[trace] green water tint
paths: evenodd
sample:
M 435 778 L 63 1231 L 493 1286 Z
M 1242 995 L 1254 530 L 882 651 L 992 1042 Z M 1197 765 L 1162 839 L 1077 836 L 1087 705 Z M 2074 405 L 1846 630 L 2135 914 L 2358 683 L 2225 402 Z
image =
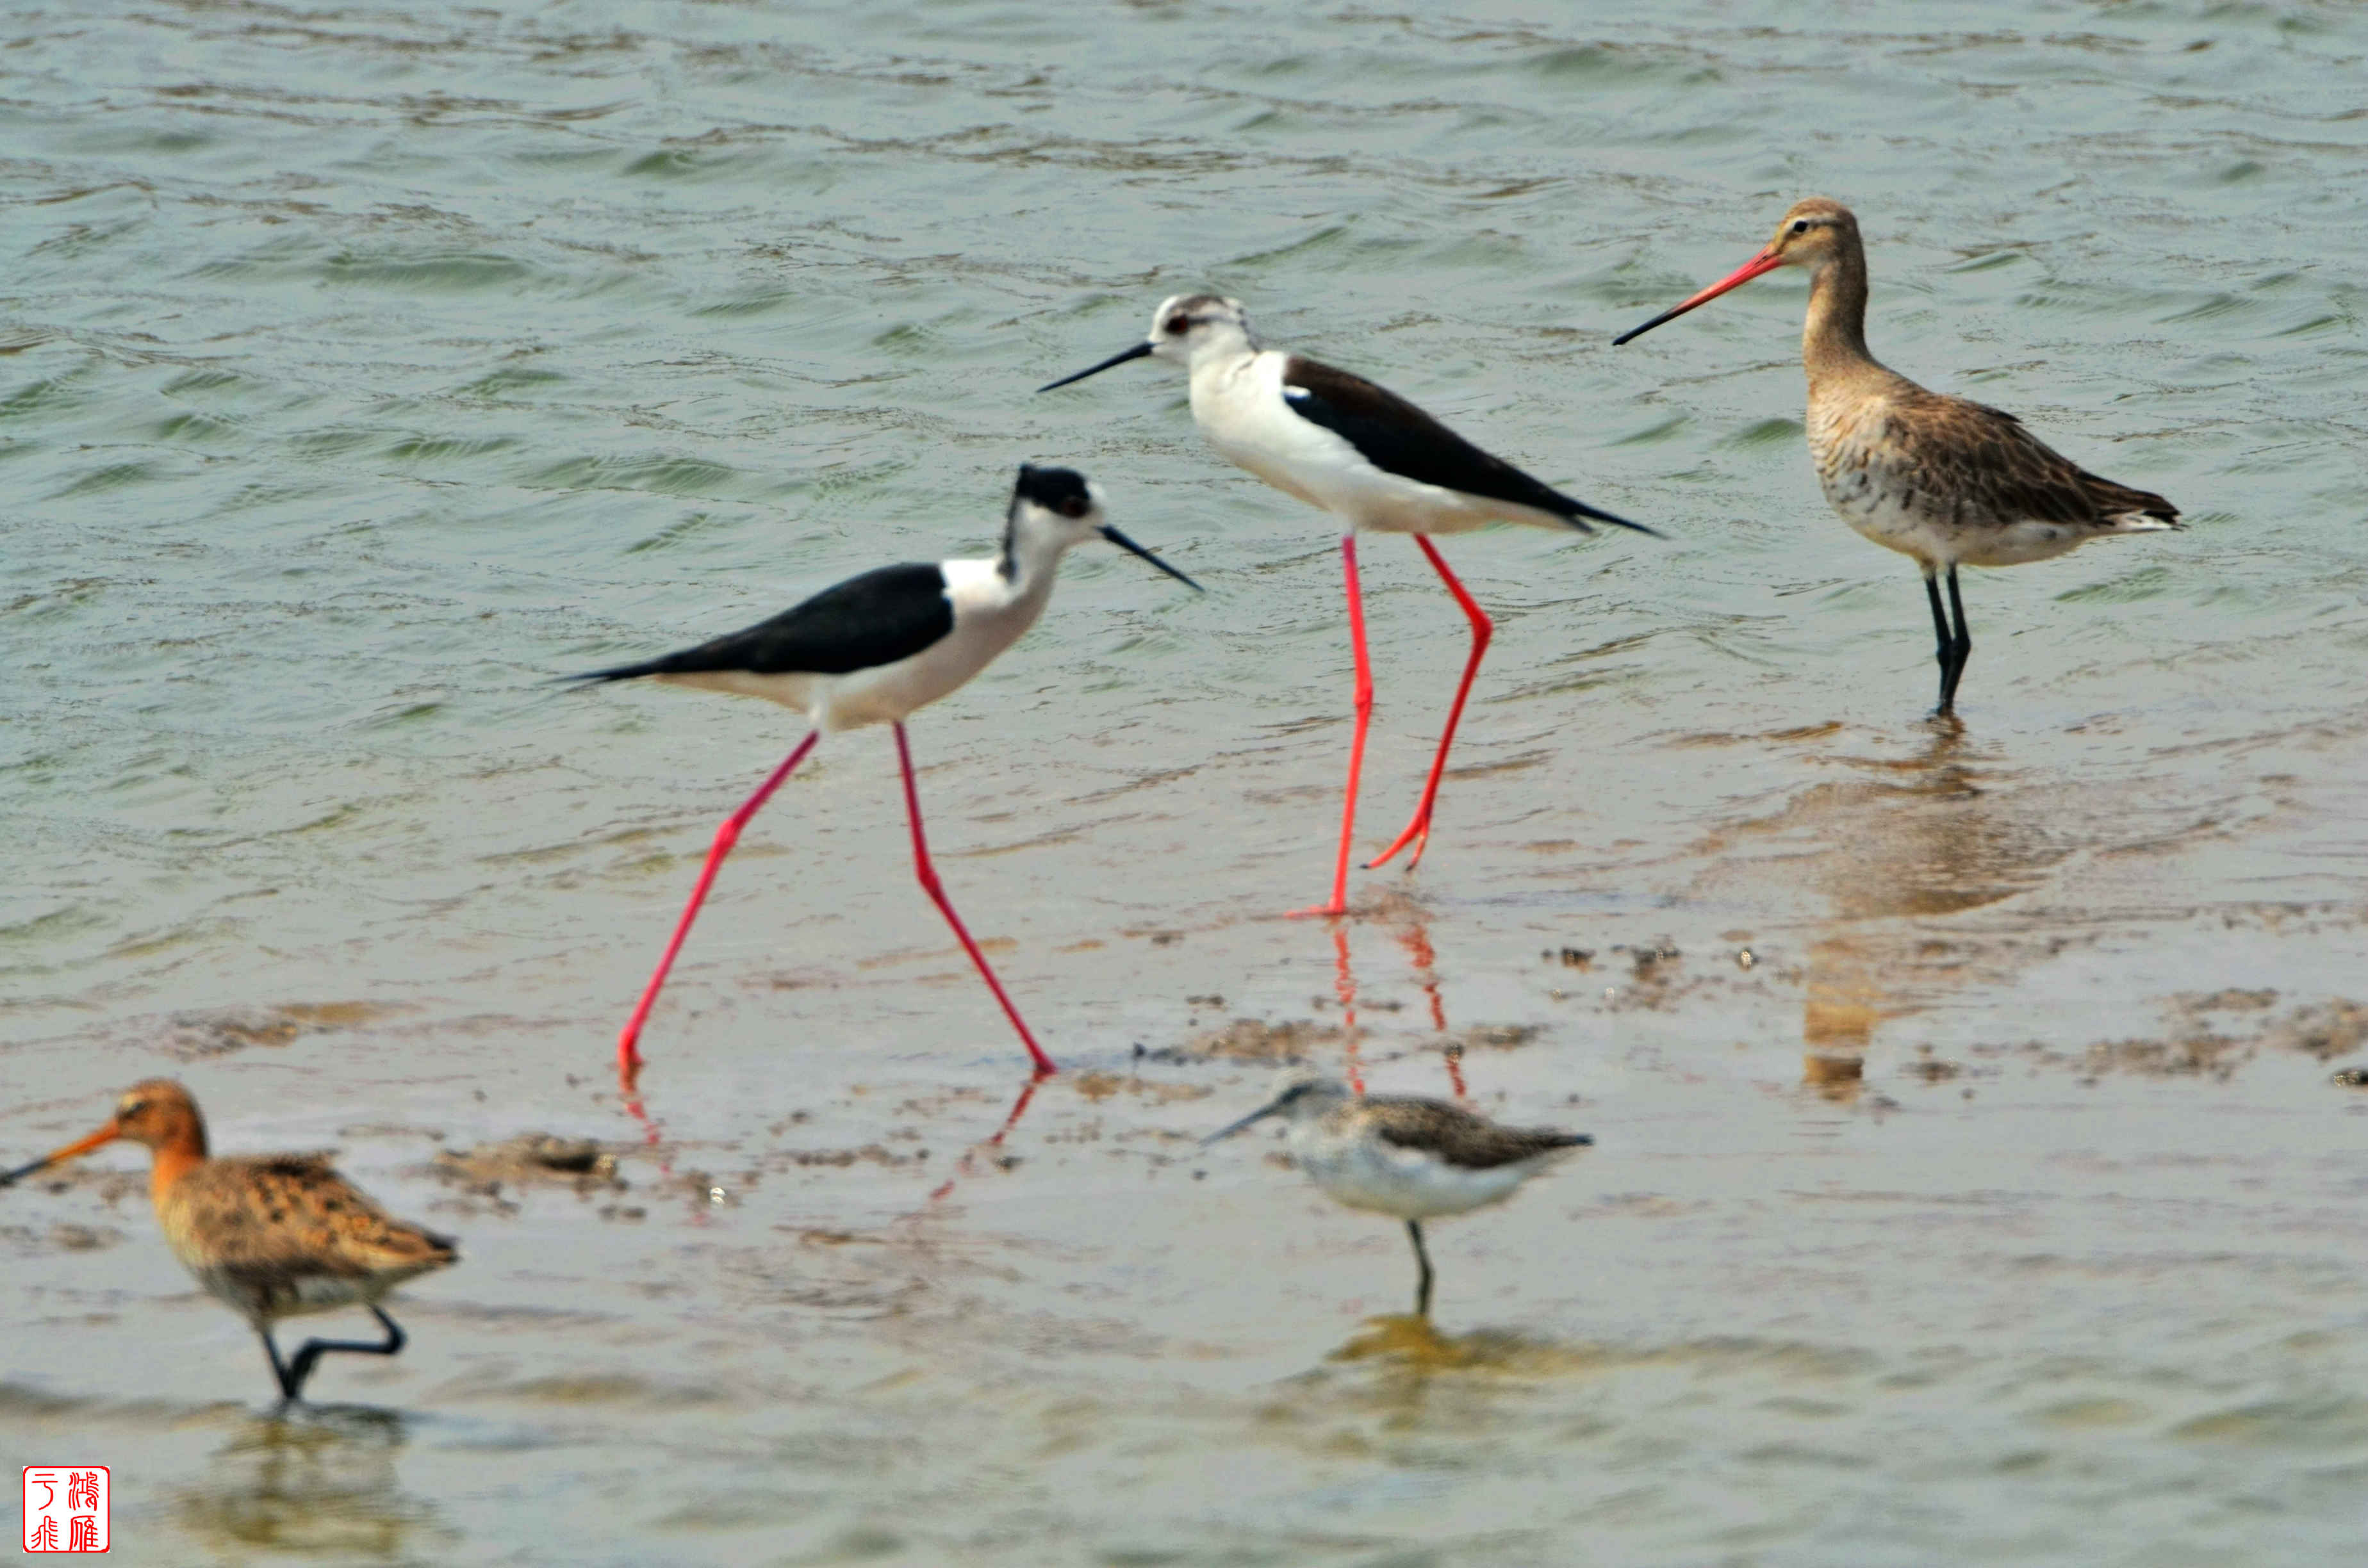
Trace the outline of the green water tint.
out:
M 403 1357 L 323 1372 L 320 1423 L 270 1429 L 245 1330 L 188 1290 L 117 1155 L 0 1206 L 0 1432 L 24 1461 L 112 1464 L 119 1562 L 1072 1563 L 2330 1563 L 2357 1551 L 2368 1311 L 2357 1237 L 2358 1100 L 2329 1085 L 2362 987 L 2368 647 L 2360 12 L 2290 6 L 1864 6 L 1829 23 L 1771 5 L 1439 14 L 973 6 L 643 11 L 587 0 L 552 9 L 240 14 L 86 6 L 24 17 L 11 40 L 0 341 L 4 619 L 0 1148 L 48 1149 L 143 1074 L 188 1077 L 227 1151 L 326 1146 L 388 1207 L 461 1234 L 464 1264 L 404 1295 Z M 1349 664 L 1330 522 L 1208 452 L 1173 381 L 1149 372 L 1032 402 L 1027 390 L 1131 340 L 1162 295 L 1206 286 L 1243 297 L 1263 334 L 1377 378 L 1543 478 L 1668 533 L 1668 543 L 1501 531 L 1445 547 L 1498 624 L 1419 876 L 1352 881 L 1349 1028 L 1329 934 L 1266 918 L 1322 893 L 1348 725 Z M 1196 600 L 1121 563 L 1079 560 L 1030 640 L 912 730 L 946 881 L 1065 1073 L 996 1141 L 1019 1085 L 1009 1038 L 910 881 L 886 737 L 835 739 L 749 830 L 646 1040 L 653 1147 L 607 1089 L 609 1048 L 716 823 L 795 742 L 791 715 L 677 692 L 563 693 L 544 678 L 735 628 L 871 564 L 990 552 L 1021 460 L 1075 464 L 1108 491 L 1113 521 L 1211 587 Z M 1961 738 L 1927 731 L 1931 632 L 1913 572 L 1832 518 L 1802 449 L 1799 280 L 1770 277 L 1614 354 L 1609 337 L 1742 261 L 1804 194 L 1849 201 L 1868 232 L 1874 351 L 1911 377 L 2012 410 L 2075 460 L 2173 498 L 2192 528 L 1968 582 L 1976 641 Z M 1446 1040 L 1482 1109 L 1592 1131 L 1599 1146 L 1506 1208 L 1440 1225 L 1436 1343 L 1367 1322 L 1405 1305 L 1405 1242 L 1256 1158 L 1198 1159 L 1190 1142 L 1259 1100 L 1280 1053 L 1337 1069 L 1350 1041 L 1376 1088 L 1447 1094 Z M 1464 649 L 1464 624 L 1410 548 L 1365 547 L 1379 702 L 1362 819 L 1379 841 L 1412 802 Z M 432 1156 L 539 1129 L 620 1147 L 623 1188 L 448 1186 Z

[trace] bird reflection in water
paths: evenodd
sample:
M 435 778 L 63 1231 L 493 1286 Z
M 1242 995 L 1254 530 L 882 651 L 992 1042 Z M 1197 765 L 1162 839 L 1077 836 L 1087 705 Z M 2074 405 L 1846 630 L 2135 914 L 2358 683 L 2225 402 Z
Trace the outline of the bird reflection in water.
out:
M 1410 901 L 1399 898 L 1376 913 L 1391 926 L 1391 936 L 1404 952 L 1425 1000 L 1430 1030 L 1443 1037 L 1448 1022 L 1434 948 L 1429 936 L 1429 914 Z M 1361 1053 L 1363 1033 L 1359 1016 L 1359 987 L 1353 967 L 1346 926 L 1335 925 L 1329 933 L 1334 951 L 1334 996 L 1340 1010 L 1344 1049 L 1341 1075 L 1354 1092 L 1364 1093 Z M 1450 1085 L 1455 1101 L 1463 1104 L 1469 1096 L 1462 1065 L 1463 1050 L 1459 1043 L 1448 1042 L 1441 1047 Z
M 714 1208 L 726 1200 L 721 1188 L 701 1182 L 679 1179 L 672 1160 L 671 1147 L 662 1136 L 663 1122 L 648 1113 L 642 1090 L 636 1087 L 625 1093 L 623 1107 L 641 1127 L 644 1142 L 658 1170 L 660 1187 L 675 1187 L 684 1192 L 692 1224 L 707 1223 Z M 1006 1138 L 1017 1128 L 1045 1078 L 1033 1074 L 1023 1081 L 1016 1098 L 990 1135 L 966 1148 L 946 1177 L 927 1195 L 926 1202 L 933 1204 L 949 1197 L 961 1181 L 988 1165 L 999 1164 Z
M 1473 1370 L 1501 1370 L 1534 1374 L 1573 1371 L 1601 1363 L 1601 1352 L 1554 1343 L 1502 1328 L 1482 1328 L 1457 1335 L 1441 1334 L 1430 1317 L 1412 1314 L 1383 1314 L 1364 1319 L 1363 1329 L 1326 1358 L 1336 1364 L 1382 1359 L 1423 1373 Z
M 650 1113 L 637 1082 L 620 1088 L 623 1108 L 637 1124 L 658 1176 L 652 1188 L 656 1193 L 674 1192 L 685 1206 L 685 1216 L 695 1228 L 710 1223 L 714 1210 L 731 1201 L 727 1189 L 700 1176 L 693 1179 L 693 1173 L 677 1173 L 673 1159 L 673 1147 L 663 1136 L 664 1122 Z
M 1040 1074 L 1026 1079 L 1007 1115 L 988 1137 L 965 1150 L 948 1176 L 928 1195 L 927 1202 L 935 1203 L 945 1199 L 962 1180 L 976 1174 L 983 1165 L 1002 1165 L 1002 1151 L 1007 1136 L 1016 1128 L 1031 1105 L 1037 1091 L 1044 1080 Z
M 458 1547 L 461 1533 L 441 1522 L 432 1503 L 401 1487 L 395 1459 L 407 1441 L 404 1417 L 397 1412 L 358 1405 L 313 1405 L 289 1418 L 251 1418 L 212 1457 L 202 1481 L 176 1492 L 173 1509 L 181 1526 L 217 1555 L 239 1560 L 257 1551 L 309 1560 L 352 1558 L 408 1562 L 435 1560 Z
M 1429 938 L 1428 919 L 1409 906 L 1406 923 L 1392 934 L 1406 954 L 1418 986 L 1426 999 L 1429 1022 L 1433 1032 L 1443 1036 L 1447 1031 L 1447 1018 L 1436 966 L 1436 954 Z M 1466 1102 L 1469 1096 L 1462 1068 L 1463 1046 L 1451 1042 L 1442 1049 L 1452 1091 L 1457 1103 Z
M 1335 995 L 1342 1014 L 1343 1051 L 1343 1075 L 1351 1089 L 1360 1096 L 1364 1093 L 1361 1056 L 1361 1033 L 1358 1014 L 1358 986 L 1353 971 L 1346 927 L 1335 923 L 1330 933 L 1335 950 Z
M 1803 1020 L 1804 1085 L 1827 1097 L 1845 1101 L 1856 1098 L 1878 1025 L 1914 1013 L 1973 977 L 1964 940 L 1932 924 L 2004 902 L 2042 883 L 2078 845 L 2048 829 L 2057 813 L 2032 804 L 2014 772 L 1967 743 L 1961 724 L 1936 720 L 1918 750 L 1904 757 L 1838 756 L 1829 759 L 1859 776 L 1810 790 L 1751 829 L 1815 842 L 1814 869 L 1804 881 L 1827 896 L 1829 911 L 1809 949 Z

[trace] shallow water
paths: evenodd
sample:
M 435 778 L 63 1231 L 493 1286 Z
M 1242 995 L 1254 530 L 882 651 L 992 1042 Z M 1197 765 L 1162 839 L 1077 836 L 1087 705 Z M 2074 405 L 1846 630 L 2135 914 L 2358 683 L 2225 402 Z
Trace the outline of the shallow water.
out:
M 2362 1097 L 2327 1077 L 2359 1044 L 2368 935 L 2368 446 L 2362 430 L 2366 17 L 2345 6 L 2130 4 L 1928 7 L 1750 4 L 1307 12 L 1182 5 L 324 6 L 94 4 L 18 10 L 0 62 L 0 472 L 9 485 L 0 605 L 15 678 L 0 687 L 0 1152 L 15 1160 L 86 1129 L 136 1076 L 184 1075 L 227 1149 L 324 1146 L 390 1206 L 462 1235 L 464 1265 L 404 1293 L 403 1358 L 329 1359 L 303 1419 L 265 1421 L 260 1354 L 170 1263 L 119 1152 L 0 1199 L 0 1463 L 110 1463 L 121 1562 L 2021 1564 L 2327 1563 L 2357 1552 L 2368 1460 Z M 1204 449 L 1174 379 L 1139 364 L 1041 400 L 1027 389 L 1123 347 L 1164 293 L 1208 285 L 1244 298 L 1263 333 L 1365 371 L 1668 541 L 1499 532 L 1447 547 L 1499 626 L 1420 871 L 1360 877 L 1344 963 L 1324 928 L 1269 918 L 1323 892 L 1346 732 L 1348 664 L 1329 529 Z M 795 739 L 788 714 L 671 691 L 554 692 L 543 678 L 731 629 L 876 562 L 985 551 L 1019 460 L 1073 462 L 1110 491 L 1115 522 L 1210 585 L 1202 600 L 1112 551 L 1084 551 L 1030 640 L 913 730 L 945 875 L 1064 1072 L 1008 1131 L 1021 1057 L 908 875 L 885 737 L 835 739 L 750 832 L 651 1029 L 645 1128 L 610 1088 L 609 1044 L 720 818 Z M 1615 353 L 1609 338 L 1735 266 L 1805 193 L 1851 201 L 1871 244 L 1875 350 L 1911 376 L 2012 409 L 2077 460 L 2176 499 L 2192 527 L 1973 581 L 1963 735 L 1930 729 L 1930 631 L 1913 575 L 1824 509 L 1800 440 L 1799 283 L 1772 277 Z M 1599 1147 L 1501 1210 L 1437 1226 L 1438 1338 L 1409 1326 L 1403 1236 L 1318 1199 L 1252 1140 L 1192 1146 L 1266 1091 L 1278 1025 L 1283 1045 L 1403 1087 L 1593 1131 Z M 1464 631 L 1411 549 L 1364 549 L 1381 694 L 1362 833 L 1384 843 L 1417 790 Z M 536 1129 L 609 1142 L 623 1184 L 453 1182 L 433 1156 Z

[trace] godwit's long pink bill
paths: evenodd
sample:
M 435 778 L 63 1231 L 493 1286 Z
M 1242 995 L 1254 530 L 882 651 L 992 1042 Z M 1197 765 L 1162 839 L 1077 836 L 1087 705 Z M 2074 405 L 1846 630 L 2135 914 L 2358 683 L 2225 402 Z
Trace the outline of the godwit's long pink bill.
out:
M 2089 473 L 2040 442 L 2009 413 L 1925 389 L 1876 361 L 1863 335 L 1869 284 L 1862 244 L 1853 213 L 1830 199 L 1812 198 L 1793 206 L 1764 249 L 1735 272 L 1613 340 L 1622 345 L 1778 267 L 1801 266 L 1813 276 L 1802 351 L 1809 386 L 1807 435 L 1822 489 L 1832 507 L 1861 536 L 1918 561 L 1936 631 L 1940 680 L 1939 716 L 1952 716 L 1954 699 L 1972 645 L 1959 584 L 1958 566 L 2003 566 L 2055 558 L 2096 537 L 2177 528 L 2179 512 L 2166 498 Z M 1943 609 L 1939 577 L 1945 571 L 1950 606 Z
M 1102 537 L 1197 590 L 1199 585 L 1107 523 L 1099 493 L 1073 470 L 1022 465 L 1010 502 L 1001 552 L 996 558 L 883 567 L 851 578 L 764 622 L 674 654 L 570 678 L 595 683 L 640 678 L 772 699 L 805 713 L 814 728 L 719 829 L 683 912 L 618 1041 L 618 1072 L 630 1097 L 641 1063 L 637 1040 L 722 864 L 746 825 L 826 733 L 886 722 L 894 730 L 916 874 L 1019 1037 L 1039 1076 L 1056 1071 L 951 904 L 929 857 L 904 720 L 913 711 L 961 687 L 1021 636 L 1042 614 L 1064 552 L 1088 538 Z
M 1156 357 L 1188 369 L 1194 422 L 1219 453 L 1262 480 L 1346 521 L 1341 548 L 1355 667 L 1355 715 L 1334 879 L 1328 902 L 1300 914 L 1338 917 L 1347 912 L 1346 887 L 1372 691 L 1355 540 L 1358 530 L 1411 534 L 1471 625 L 1472 645 L 1417 805 L 1403 832 L 1367 866 L 1375 869 L 1411 846 L 1408 869 L 1419 863 L 1430 832 L 1438 792 L 1466 700 L 1493 634 L 1493 625 L 1428 536 L 1463 532 L 1503 520 L 1588 533 L 1590 518 L 1652 535 L 1655 531 L 1571 498 L 1467 441 L 1414 405 L 1368 381 L 1305 357 L 1259 347 L 1237 301 L 1197 295 L 1170 297 L 1157 307 L 1148 340 L 1038 390 L 1051 391 L 1136 358 Z

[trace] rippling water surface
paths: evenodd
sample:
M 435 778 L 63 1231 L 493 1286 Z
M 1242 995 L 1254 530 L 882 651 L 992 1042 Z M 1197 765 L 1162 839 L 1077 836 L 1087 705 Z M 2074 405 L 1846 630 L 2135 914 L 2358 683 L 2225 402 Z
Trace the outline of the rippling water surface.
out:
M 2234 3 L 1234 8 L 1198 6 L 88 3 L 13 8 L 0 62 L 0 1155 L 78 1133 L 136 1076 L 186 1076 L 228 1149 L 326 1146 L 393 1207 L 462 1234 L 464 1266 L 410 1290 L 402 1358 L 329 1361 L 306 1419 L 264 1422 L 260 1356 L 170 1263 L 120 1153 L 0 1201 L 0 1451 L 114 1466 L 120 1561 L 441 1563 L 2323 1564 L 2354 1557 L 2368 1515 L 2368 1103 L 2328 1079 L 2368 1030 L 2368 443 L 2366 17 L 2355 6 Z M 1210 286 L 1243 298 L 1265 335 L 1367 372 L 1666 541 L 1500 531 L 1447 546 L 1499 626 L 1420 871 L 1360 877 L 1346 937 L 1271 917 L 1324 890 L 1349 672 L 1329 527 L 1207 451 L 1171 376 L 1140 364 L 1043 399 L 1029 389 L 1134 341 L 1161 295 Z M 885 737 L 837 738 L 750 831 L 651 1031 L 646 1131 L 609 1086 L 608 1045 L 720 817 L 795 739 L 790 714 L 674 692 L 555 690 L 545 677 L 727 631 L 871 563 L 987 551 L 1018 461 L 1068 461 L 1105 485 L 1115 521 L 1211 587 L 1198 599 L 1115 551 L 1082 551 L 1030 640 L 913 729 L 947 881 L 1063 1062 L 999 1144 L 1021 1058 L 908 875 Z M 1802 194 L 1855 205 L 1872 247 L 1874 348 L 1908 375 L 2012 409 L 2078 460 L 2176 499 L 2192 527 L 1973 581 L 1964 733 L 1930 728 L 1930 629 L 1912 573 L 1827 512 L 1802 446 L 1798 278 L 1772 277 L 1617 352 L 1610 337 L 1742 261 Z M 1403 1237 L 1322 1202 L 1250 1138 L 1201 1153 L 1189 1141 L 1250 1106 L 1285 1049 L 1600 1141 L 1508 1209 L 1437 1227 L 1438 1335 L 1408 1325 Z M 1410 805 L 1464 644 L 1462 619 L 1404 543 L 1365 548 L 1381 698 L 1363 825 L 1377 845 Z M 610 1142 L 622 1184 L 458 1180 L 434 1156 L 533 1129 Z

